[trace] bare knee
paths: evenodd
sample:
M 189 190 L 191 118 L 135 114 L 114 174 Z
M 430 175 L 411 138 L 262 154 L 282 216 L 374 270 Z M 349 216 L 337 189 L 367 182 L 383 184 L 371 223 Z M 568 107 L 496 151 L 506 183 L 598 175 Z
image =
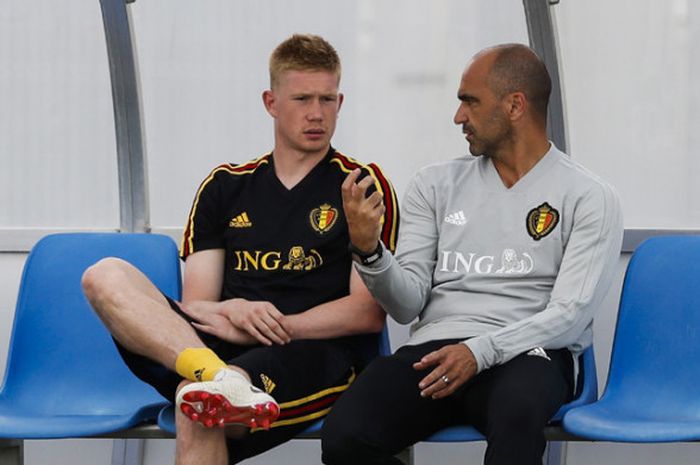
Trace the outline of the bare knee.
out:
M 109 299 L 113 299 L 118 292 L 122 292 L 127 281 L 127 269 L 133 266 L 121 259 L 114 257 L 108 257 L 101 260 L 89 267 L 83 274 L 81 281 L 81 285 L 84 293 L 95 309 L 99 311 L 102 307 L 101 303 Z

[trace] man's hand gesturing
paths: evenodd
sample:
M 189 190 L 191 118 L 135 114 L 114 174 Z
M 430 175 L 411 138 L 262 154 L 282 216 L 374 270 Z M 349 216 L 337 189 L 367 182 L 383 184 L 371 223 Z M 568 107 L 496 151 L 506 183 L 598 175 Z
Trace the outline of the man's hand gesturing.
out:
M 382 193 L 375 191 L 367 197 L 366 192 L 374 184 L 374 179 L 370 176 L 366 176 L 358 182 L 357 180 L 362 173 L 359 168 L 348 174 L 342 185 L 343 206 L 348 226 L 351 243 L 360 251 L 371 253 L 376 249 L 379 239 L 382 225 L 381 220 L 385 212 Z

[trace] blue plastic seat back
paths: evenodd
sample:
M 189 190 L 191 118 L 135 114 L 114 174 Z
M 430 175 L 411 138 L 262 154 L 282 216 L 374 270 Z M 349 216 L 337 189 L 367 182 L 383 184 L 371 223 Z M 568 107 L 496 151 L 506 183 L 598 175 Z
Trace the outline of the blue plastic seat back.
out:
M 629 263 L 623 286 L 607 385 L 601 401 L 614 400 L 617 409 L 638 418 L 651 417 L 664 417 L 700 421 L 700 338 L 700 236 L 667 236 L 649 239 L 637 248 Z
M 163 403 L 164 399 L 151 387 L 137 379 L 123 363 L 108 332 L 89 305 L 81 290 L 81 276 L 88 267 L 105 256 L 121 257 L 143 271 L 163 292 L 179 300 L 181 292 L 179 260 L 174 242 L 166 236 L 143 234 L 94 233 L 48 235 L 36 244 L 26 261 L 19 292 L 3 389 L 0 393 L 0 402 L 11 401 L 17 412 L 51 415 L 117 415 L 145 405 Z

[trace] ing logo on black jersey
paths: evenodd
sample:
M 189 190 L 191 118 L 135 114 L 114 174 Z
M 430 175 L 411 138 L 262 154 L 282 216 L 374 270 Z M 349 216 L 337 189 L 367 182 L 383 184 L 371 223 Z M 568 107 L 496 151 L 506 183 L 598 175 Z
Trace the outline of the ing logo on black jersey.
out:
M 314 209 L 310 213 L 309 218 L 311 225 L 316 232 L 323 234 L 329 231 L 335 224 L 339 215 L 338 210 L 329 204 L 324 204 L 319 207 Z
M 559 212 L 548 204 L 549 203 L 545 202 L 538 207 L 531 209 L 526 218 L 527 232 L 532 238 L 537 241 L 551 233 L 559 222 Z
M 285 270 L 311 270 L 323 264 L 322 256 L 314 249 L 310 249 L 308 255 L 301 246 L 295 246 L 290 249 L 288 256 L 288 261 L 282 268 Z
M 307 251 L 301 246 L 296 245 L 290 248 L 286 255 L 283 251 L 275 250 L 270 251 L 252 250 L 233 250 L 231 257 L 233 268 L 236 272 L 264 271 L 268 272 L 281 270 L 294 271 L 310 271 L 323 265 L 323 259 L 321 255 L 317 250 L 312 248 Z

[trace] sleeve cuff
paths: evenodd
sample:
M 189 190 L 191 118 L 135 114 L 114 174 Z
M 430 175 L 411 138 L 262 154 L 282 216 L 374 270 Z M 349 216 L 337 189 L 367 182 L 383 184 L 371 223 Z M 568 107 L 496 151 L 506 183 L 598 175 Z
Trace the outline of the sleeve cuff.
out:
M 392 258 L 392 254 L 388 250 L 382 241 L 379 241 L 380 244 L 383 250 L 382 256 L 376 261 L 369 265 L 364 265 L 360 263 L 353 260 L 353 262 L 356 268 L 361 274 L 370 275 L 374 275 L 379 274 L 388 269 L 391 264 Z
M 472 338 L 462 341 L 471 351 L 475 358 L 477 363 L 477 374 L 498 364 L 498 356 L 497 352 L 488 336 L 480 336 L 478 337 Z

